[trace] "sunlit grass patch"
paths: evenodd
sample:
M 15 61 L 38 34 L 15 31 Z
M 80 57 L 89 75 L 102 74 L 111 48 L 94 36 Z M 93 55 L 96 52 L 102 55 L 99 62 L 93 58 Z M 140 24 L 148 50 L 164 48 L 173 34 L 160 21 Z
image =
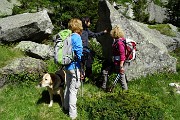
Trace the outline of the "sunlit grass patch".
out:
M 22 52 L 17 49 L 10 47 L 2 45 L 0 45 L 0 56 L 1 54 L 0 61 L 0 67 L 2 67 L 6 65 L 11 62 L 14 58 L 16 58 L 20 57 L 24 55 L 23 52 Z
M 152 29 L 156 29 L 156 30 L 160 31 L 160 33 L 165 35 L 175 37 L 176 35 L 177 34 L 173 31 L 172 30 L 168 24 L 157 24 L 155 25 L 149 25 L 148 27 Z

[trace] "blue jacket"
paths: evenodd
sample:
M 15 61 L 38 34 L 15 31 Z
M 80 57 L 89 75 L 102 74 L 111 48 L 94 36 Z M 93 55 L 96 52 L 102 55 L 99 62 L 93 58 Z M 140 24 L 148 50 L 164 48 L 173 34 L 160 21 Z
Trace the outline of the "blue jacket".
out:
M 83 50 L 82 41 L 81 36 L 79 34 L 75 33 L 74 32 L 71 36 L 72 44 L 72 49 L 76 54 L 77 58 L 77 62 L 73 62 L 66 66 L 65 67 L 66 70 L 71 70 L 76 68 L 80 69 L 80 63 Z
M 82 40 L 83 47 L 86 48 L 87 47 L 88 49 L 88 38 L 90 37 L 94 37 L 95 38 L 104 34 L 104 31 L 103 31 L 96 33 L 95 33 L 91 31 L 87 28 L 84 28 L 84 29 L 81 36 Z

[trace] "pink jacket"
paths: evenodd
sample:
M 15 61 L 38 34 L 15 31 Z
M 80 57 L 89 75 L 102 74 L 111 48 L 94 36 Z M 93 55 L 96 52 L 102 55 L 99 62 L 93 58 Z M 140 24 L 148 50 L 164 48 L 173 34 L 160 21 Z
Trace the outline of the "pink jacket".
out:
M 125 61 L 126 58 L 125 53 L 125 44 L 122 42 L 126 39 L 124 38 L 120 38 L 118 39 L 117 39 L 113 42 L 112 47 L 112 52 L 114 59 L 114 61 L 115 65 L 119 65 L 120 61 Z

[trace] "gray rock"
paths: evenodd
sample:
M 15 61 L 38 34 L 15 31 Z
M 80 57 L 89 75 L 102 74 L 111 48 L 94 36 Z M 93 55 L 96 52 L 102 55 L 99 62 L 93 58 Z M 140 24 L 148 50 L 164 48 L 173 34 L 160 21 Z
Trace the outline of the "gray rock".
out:
M 7 76 L 6 75 L 2 75 L 1 77 L 0 75 L 0 88 L 4 86 L 7 79 Z
M 49 46 L 50 45 L 41 44 L 29 41 L 21 41 L 15 48 L 19 49 L 25 52 L 28 56 L 39 59 L 47 60 L 51 58 L 53 58 L 54 54 L 53 47 Z
M 130 19 L 134 19 L 135 18 L 132 4 L 127 4 L 128 7 L 127 8 L 126 16 L 132 18 Z
M 167 18 L 166 12 L 166 8 L 163 8 L 155 4 L 154 3 L 153 1 L 149 3 L 147 9 L 147 11 L 149 15 L 149 20 L 147 21 L 152 22 L 153 21 L 157 23 L 163 23 Z
M 137 57 L 135 61 L 130 64 L 126 72 L 127 74 L 128 80 L 132 80 L 133 78 L 137 78 L 141 76 L 144 76 L 158 72 L 163 72 L 167 71 L 176 72 L 176 59 L 168 54 L 168 50 L 166 45 L 166 42 L 173 42 L 175 41 L 171 38 L 160 34 L 160 33 L 150 29 L 145 25 L 141 23 L 131 20 L 126 19 L 125 17 L 116 10 L 114 8 L 109 2 L 105 0 L 101 0 L 101 2 L 99 2 L 99 19 L 97 27 L 97 31 L 99 31 L 103 30 L 107 28 L 111 29 L 113 26 L 117 25 L 121 26 L 124 31 L 127 38 L 131 38 L 137 42 Z M 111 49 L 111 45 L 113 41 L 113 39 L 108 34 L 98 38 L 98 40 L 101 44 L 103 48 L 103 53 L 107 60 L 111 61 L 111 55 L 112 57 Z
M 29 57 L 25 57 L 21 58 L 18 58 L 12 61 L 11 63 L 0 69 L 0 73 L 3 75 L 14 74 L 27 73 L 32 74 L 36 73 L 34 74 L 40 74 L 44 72 L 44 70 L 45 72 L 47 67 L 45 63 L 46 62 L 44 62 L 41 60 Z
M 51 21 L 48 15 L 46 10 L 43 11 L 35 13 L 26 13 L 12 16 L 0 19 L 0 42 L 12 42 L 25 40 L 29 40 L 39 42 L 43 40 L 45 38 L 50 34 L 52 33 L 53 26 Z
M 11 15 L 12 15 L 13 4 L 12 4 L 6 0 L 1 0 L 0 5 L 0 17 Z
M 0 68 L 0 87 L 3 87 L 8 80 L 8 76 L 11 75 L 25 74 L 31 74 L 35 75 L 42 76 L 45 71 L 47 70 L 47 66 L 46 63 L 41 60 L 36 59 L 34 58 L 28 57 L 24 57 L 22 58 L 18 58 L 14 60 L 9 64 L 2 68 Z
M 152 0 L 147 0 L 147 6 L 146 4 L 147 8 L 146 7 L 145 12 L 148 16 L 149 15 L 148 21 L 146 22 L 158 23 L 162 23 L 168 19 L 167 14 L 166 16 L 166 11 L 167 9 L 162 7 L 155 4 L 154 3 Z M 129 3 L 126 3 L 126 5 L 116 5 L 116 8 L 118 8 L 118 11 L 123 14 L 132 19 L 134 19 L 135 18 L 133 9 L 133 5 Z

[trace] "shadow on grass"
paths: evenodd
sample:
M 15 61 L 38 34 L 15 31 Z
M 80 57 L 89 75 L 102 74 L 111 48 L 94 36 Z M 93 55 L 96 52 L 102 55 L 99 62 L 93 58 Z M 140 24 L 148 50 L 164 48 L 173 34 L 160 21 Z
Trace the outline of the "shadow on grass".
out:
M 41 95 L 41 97 L 37 102 L 36 104 L 39 104 L 46 103 L 48 106 L 50 102 L 50 98 L 48 90 L 44 90 Z M 61 108 L 62 104 L 60 96 L 56 94 L 57 95 L 53 95 L 53 101 L 54 103 L 58 103 Z

